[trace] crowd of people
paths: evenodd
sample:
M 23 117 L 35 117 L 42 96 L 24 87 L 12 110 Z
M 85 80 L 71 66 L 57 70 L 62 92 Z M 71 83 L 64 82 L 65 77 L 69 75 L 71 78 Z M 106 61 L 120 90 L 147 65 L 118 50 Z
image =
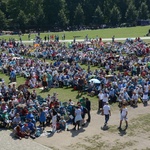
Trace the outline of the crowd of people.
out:
M 90 113 L 91 107 L 90 99 L 83 97 L 75 106 L 71 99 L 66 103 L 61 102 L 57 97 L 57 94 L 49 95 L 45 98 L 43 98 L 36 93 L 36 88 L 43 87 L 43 90 L 54 88 L 62 88 L 65 86 L 78 90 L 78 94 L 82 94 L 84 92 L 91 96 L 98 96 L 98 112 L 103 113 L 103 108 L 105 104 L 118 102 L 120 108 L 123 104 L 127 104 L 137 108 L 138 102 L 142 102 L 146 106 L 148 101 L 150 98 L 150 55 L 149 57 L 150 47 L 139 38 L 134 40 L 128 39 L 123 43 L 113 41 L 104 43 L 101 38 L 94 40 L 90 40 L 90 41 L 70 43 L 68 47 L 64 44 L 55 41 L 43 42 L 36 46 L 26 46 L 22 44 L 21 45 L 10 39 L 9 41 L 1 40 L 0 68 L 3 73 L 9 76 L 10 82 L 13 84 L 6 85 L 4 81 L 1 78 L 0 99 L 0 105 L 1 117 L 0 119 L 5 127 L 10 126 L 14 129 L 15 133 L 20 139 L 24 137 L 32 137 L 39 136 L 40 132 L 38 126 L 38 122 L 40 122 L 40 127 L 45 128 L 45 123 L 52 125 L 52 132 L 60 130 L 69 130 L 68 127 L 69 123 L 74 124 L 74 128 L 75 130 L 77 125 L 79 130 L 80 123 L 85 124 L 85 113 L 88 117 L 87 122 L 91 121 Z M 17 82 L 17 75 L 25 77 L 26 81 L 23 85 L 16 87 L 15 82 Z M 86 70 L 80 66 L 83 64 L 88 66 Z M 92 71 L 92 66 L 97 66 L 96 70 Z M 53 60 L 49 64 L 46 59 Z M 28 89 L 33 89 L 31 93 Z M 30 58 L 31 55 L 35 57 Z

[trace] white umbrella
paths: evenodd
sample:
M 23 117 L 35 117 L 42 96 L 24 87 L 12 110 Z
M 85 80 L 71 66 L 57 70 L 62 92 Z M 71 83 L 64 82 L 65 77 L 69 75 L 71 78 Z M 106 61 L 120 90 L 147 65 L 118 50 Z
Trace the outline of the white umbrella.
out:
M 97 79 L 90 79 L 89 82 L 92 82 L 96 84 L 100 84 L 101 82 Z
M 12 82 L 8 84 L 12 86 L 13 85 L 17 85 L 17 82 Z

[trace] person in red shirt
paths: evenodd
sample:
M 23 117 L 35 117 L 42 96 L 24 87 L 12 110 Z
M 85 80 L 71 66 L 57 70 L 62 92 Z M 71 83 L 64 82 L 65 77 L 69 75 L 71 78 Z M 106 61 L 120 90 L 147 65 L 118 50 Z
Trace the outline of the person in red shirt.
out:
M 22 109 L 22 116 L 26 116 L 28 114 L 28 110 L 26 106 Z

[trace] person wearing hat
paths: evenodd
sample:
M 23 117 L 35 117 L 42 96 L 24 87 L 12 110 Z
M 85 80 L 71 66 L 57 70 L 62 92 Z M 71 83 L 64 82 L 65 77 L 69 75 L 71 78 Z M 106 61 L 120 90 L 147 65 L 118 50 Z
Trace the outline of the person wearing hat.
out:
M 105 115 L 105 121 L 104 126 L 106 126 L 108 122 L 110 115 L 111 117 L 111 112 L 110 107 L 108 103 L 109 102 L 105 102 L 104 107 L 103 105 L 103 110 L 102 115 Z

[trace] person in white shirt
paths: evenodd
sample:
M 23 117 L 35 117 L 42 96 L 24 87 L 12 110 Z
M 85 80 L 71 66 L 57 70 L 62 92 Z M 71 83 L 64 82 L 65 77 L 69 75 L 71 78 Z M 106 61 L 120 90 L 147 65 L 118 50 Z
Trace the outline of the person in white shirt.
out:
M 109 96 L 107 93 L 104 93 L 103 100 L 103 107 L 105 103 L 108 102 Z
M 147 106 L 149 97 L 148 95 L 149 89 L 149 85 L 146 83 L 145 82 L 143 94 L 143 99 L 142 97 L 144 106 Z
M 111 117 L 110 105 L 109 107 L 108 102 L 106 102 L 103 107 L 103 111 L 102 115 L 105 115 L 105 121 L 104 126 L 106 126 L 108 122 L 110 115 Z
M 75 127 L 72 129 L 76 130 L 76 126 L 78 126 L 78 131 L 79 129 L 79 125 L 80 127 L 81 122 L 83 119 L 81 113 L 82 115 L 82 111 L 80 107 L 81 107 L 80 103 L 75 110 L 75 121 L 74 119 L 75 123 Z
M 119 125 L 118 129 L 121 130 L 122 122 L 124 119 L 126 123 L 126 125 L 125 129 L 127 129 L 128 127 L 127 114 L 128 116 L 128 110 L 125 103 L 124 104 L 123 102 L 122 107 L 120 110 L 120 127 Z
M 130 105 L 133 106 L 137 107 L 138 95 L 136 92 L 133 92 L 133 93 L 130 103 L 131 101 Z
M 100 91 L 98 95 L 98 112 L 100 112 L 102 110 L 103 106 L 103 99 L 104 95 L 102 91 Z

